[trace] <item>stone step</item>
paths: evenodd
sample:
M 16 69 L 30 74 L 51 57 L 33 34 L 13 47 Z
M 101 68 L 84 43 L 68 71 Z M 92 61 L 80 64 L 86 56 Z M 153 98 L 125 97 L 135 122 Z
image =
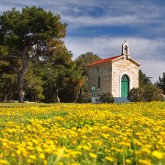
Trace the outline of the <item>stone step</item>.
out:
M 114 102 L 117 103 L 126 103 L 130 102 L 127 98 L 123 97 L 114 97 Z M 98 101 L 99 97 L 92 97 L 91 100 L 92 103 L 100 103 Z
M 127 98 L 123 97 L 114 97 L 114 102 L 117 103 L 123 103 L 130 102 Z

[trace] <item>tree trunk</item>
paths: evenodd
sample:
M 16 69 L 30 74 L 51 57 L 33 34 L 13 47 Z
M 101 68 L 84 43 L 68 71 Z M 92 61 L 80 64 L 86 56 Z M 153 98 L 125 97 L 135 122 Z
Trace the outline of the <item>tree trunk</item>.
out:
M 24 78 L 24 74 L 20 72 L 17 74 L 17 78 L 18 90 L 18 102 L 20 103 L 24 103 L 24 92 L 23 88 Z
M 59 103 L 60 103 L 60 100 L 58 94 L 58 89 L 56 89 L 56 102 Z
M 20 70 L 15 68 L 14 71 L 15 69 L 15 73 L 17 73 L 17 78 L 18 92 L 18 102 L 20 103 L 24 103 L 24 96 L 25 94 L 23 89 L 24 85 L 24 77 L 27 71 L 28 65 L 28 59 L 26 57 L 26 53 L 28 52 L 24 51 L 25 53 L 24 52 L 21 59 L 22 63 L 22 69 Z
M 74 95 L 73 102 L 76 103 L 78 99 L 78 92 L 79 94 L 78 90 L 75 89 L 74 91 Z
M 3 91 L 2 103 L 3 102 L 7 102 L 7 97 L 8 99 L 7 92 L 7 86 L 6 83 Z
M 9 100 L 8 101 L 9 97 L 10 95 L 11 97 L 12 88 L 12 84 L 9 80 L 7 81 L 6 81 L 3 92 L 3 96 L 2 101 L 4 102 L 8 102 Z
M 7 94 L 5 93 L 3 97 L 2 102 L 6 102 L 5 103 L 9 100 L 6 98 L 8 98 Z

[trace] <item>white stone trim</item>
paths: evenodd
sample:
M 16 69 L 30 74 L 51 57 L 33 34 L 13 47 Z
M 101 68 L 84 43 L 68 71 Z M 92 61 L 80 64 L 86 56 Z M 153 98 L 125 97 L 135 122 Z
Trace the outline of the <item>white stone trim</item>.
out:
M 121 97 L 121 79 L 123 75 L 127 75 L 129 79 L 129 92 L 131 88 L 132 90 L 132 80 L 128 72 L 124 72 L 120 75 L 119 80 L 119 95 L 120 93 L 119 97 Z

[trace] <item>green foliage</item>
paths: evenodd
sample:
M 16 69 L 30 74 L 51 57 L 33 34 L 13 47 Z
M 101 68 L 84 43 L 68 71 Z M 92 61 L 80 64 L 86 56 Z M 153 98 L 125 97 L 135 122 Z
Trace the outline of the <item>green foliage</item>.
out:
M 43 89 L 44 89 L 43 93 L 45 97 L 44 102 L 59 102 L 59 98 L 61 102 L 76 102 L 78 98 L 82 84 L 83 79 L 81 67 L 77 66 L 77 64 L 71 60 L 72 55 L 71 52 L 63 49 L 63 53 L 62 54 L 58 54 L 58 56 L 52 56 L 44 66 L 43 64 L 42 73 L 42 79 L 44 82 Z
M 144 95 L 143 97 L 144 90 L 141 88 L 132 88 L 129 93 L 128 96 L 128 100 L 132 102 L 139 102 L 144 101 Z
M 44 99 L 44 95 L 42 94 L 43 90 L 43 87 L 42 86 L 44 82 L 42 81 L 40 76 L 35 73 L 35 67 L 32 62 L 31 64 L 30 62 L 29 67 L 27 74 L 25 76 L 25 84 L 26 98 L 28 101 L 39 102 L 37 101 L 42 100 Z
M 163 73 L 163 77 L 161 77 L 163 78 L 159 77 L 159 81 L 156 82 L 156 84 L 159 88 L 163 90 L 163 94 L 165 95 L 165 73 Z
M 162 101 L 163 99 L 163 97 L 162 92 L 163 94 L 162 90 L 161 90 L 154 85 L 149 85 L 145 87 L 144 94 L 143 93 L 145 100 L 145 101 L 149 102 L 154 101 Z
M 65 74 L 63 87 L 61 91 L 59 91 L 59 95 L 62 101 L 65 102 L 77 102 L 78 96 L 80 92 L 80 90 L 82 86 L 84 78 L 82 75 L 82 72 L 81 67 L 77 66 L 78 65 L 74 62 L 73 61 L 68 69 L 67 69 Z
M 85 92 L 83 94 L 79 95 L 78 101 L 76 102 L 81 103 L 90 103 L 91 101 L 91 95 L 89 93 Z
M 131 89 L 128 95 L 128 99 L 132 102 L 139 102 L 144 101 L 148 102 L 155 101 L 162 101 L 163 99 L 162 90 L 161 90 L 154 85 L 150 84 L 151 85 L 147 85 L 143 88 L 135 88 Z
M 63 89 L 65 76 L 67 68 L 63 65 L 57 64 L 59 65 L 49 64 L 51 65 L 47 65 L 42 68 L 42 80 L 44 81 L 43 88 L 44 89 L 43 93 L 45 97 L 44 102 L 58 102 L 57 98 L 59 97 L 59 91 L 61 91 Z M 65 93 L 64 94 L 65 96 Z
M 147 85 L 151 84 L 150 78 L 145 75 L 140 69 L 139 71 L 139 88 L 143 88 Z
M 0 63 L 0 100 L 3 102 L 7 102 L 11 100 L 12 98 L 13 100 L 14 95 L 14 91 L 16 88 L 16 75 L 12 73 L 11 69 L 10 71 L 9 63 L 5 61 L 1 60 Z
M 77 65 L 81 66 L 83 71 L 83 75 L 87 76 L 88 75 L 87 70 L 87 65 L 93 62 L 102 59 L 100 57 L 95 54 L 92 53 L 92 52 L 88 52 L 86 53 L 81 55 L 75 60 L 77 64 Z
M 30 7 L 26 7 L 21 10 L 23 11 L 19 11 L 14 8 L 12 10 L 4 12 L 0 17 L 0 58 L 3 62 L 3 64 L 7 63 L 12 72 L 17 75 L 18 96 L 19 102 L 23 102 L 24 99 L 22 94 L 24 89 L 24 84 L 25 76 L 28 70 L 29 62 L 36 64 L 43 62 L 47 62 L 50 57 L 60 54 L 65 48 L 65 47 L 61 38 L 64 38 L 66 35 L 66 24 L 63 24 L 60 20 L 60 16 L 56 15 L 49 11 L 49 13 L 41 8 L 35 7 L 36 6 Z M 41 96 L 41 92 L 39 92 L 37 96 Z M 42 89 L 37 89 L 40 90 Z
M 103 93 L 102 96 L 101 94 L 98 100 L 99 102 L 104 103 L 113 103 L 114 102 L 114 98 L 112 94 L 108 92 L 107 93 Z
M 140 69 L 139 74 L 139 88 L 134 88 L 130 90 L 128 97 L 129 100 L 133 102 L 137 102 L 144 101 L 148 102 L 153 101 L 161 101 L 163 99 L 162 95 L 162 91 L 154 85 L 152 83 L 150 80 L 150 77 L 146 77 L 146 76 Z

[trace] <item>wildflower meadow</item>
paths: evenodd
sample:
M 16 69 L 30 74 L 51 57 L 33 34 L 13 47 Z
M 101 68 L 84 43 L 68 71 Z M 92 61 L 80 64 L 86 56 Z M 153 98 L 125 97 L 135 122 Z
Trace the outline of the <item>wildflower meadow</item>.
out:
M 152 102 L 150 103 L 139 103 L 117 104 L 36 104 L 0 104 L 0 165 L 81 165 L 154 165 L 165 165 L 165 102 Z

